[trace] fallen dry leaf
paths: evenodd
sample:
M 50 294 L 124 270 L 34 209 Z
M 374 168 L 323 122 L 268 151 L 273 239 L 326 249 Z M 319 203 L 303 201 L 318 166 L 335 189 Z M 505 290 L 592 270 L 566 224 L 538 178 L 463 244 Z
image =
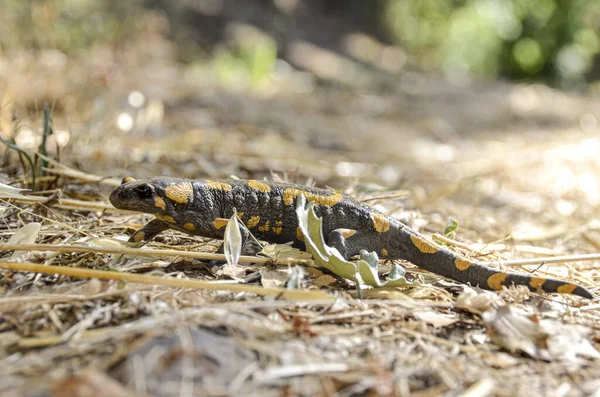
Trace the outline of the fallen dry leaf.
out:
M 594 347 L 587 338 L 590 333 L 589 328 L 579 325 L 566 324 L 553 320 L 538 321 L 530 315 L 516 309 L 511 306 L 504 306 L 484 313 L 482 317 L 488 328 L 488 335 L 493 342 L 511 352 L 523 352 L 534 358 L 545 360 L 563 360 L 577 363 L 578 357 L 600 358 L 600 353 Z
M 261 285 L 266 288 L 274 288 L 283 287 L 288 280 L 290 276 L 286 270 L 281 270 L 277 269 L 273 270 L 267 269 L 260 270 L 261 280 Z
M 470 312 L 476 314 L 480 314 L 496 307 L 502 306 L 505 303 L 499 295 L 493 292 L 480 290 L 478 291 L 465 285 L 463 292 L 456 298 L 456 307 Z
M 265 245 L 259 254 L 270 258 L 276 261 L 283 261 L 289 259 L 293 261 L 302 260 L 309 260 L 313 257 L 308 252 L 292 247 L 292 242 L 282 244 L 269 244 Z
M 520 352 L 525 353 L 534 358 L 549 360 L 550 356 L 543 349 L 546 345 L 547 335 L 541 328 L 538 322 L 533 321 L 525 314 L 512 307 L 507 305 L 483 313 L 482 317 L 487 327 L 489 337 L 494 343 L 512 353 Z
M 455 323 L 458 319 L 455 313 L 449 314 L 440 313 L 432 310 L 425 310 L 423 311 L 414 312 L 413 315 L 419 320 L 431 325 L 436 328 L 446 326 Z
M 8 244 L 31 244 L 35 243 L 35 241 L 41 228 L 41 224 L 36 222 L 31 223 L 27 224 L 15 231 L 8 241 Z M 12 253 L 12 258 L 16 258 L 26 253 L 26 251 L 16 251 Z

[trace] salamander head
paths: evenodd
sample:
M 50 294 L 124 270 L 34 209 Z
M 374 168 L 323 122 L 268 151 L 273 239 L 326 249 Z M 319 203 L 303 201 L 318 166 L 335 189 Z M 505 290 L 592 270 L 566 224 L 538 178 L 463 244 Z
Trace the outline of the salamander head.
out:
M 121 185 L 114 189 L 110 195 L 109 199 L 115 208 L 153 214 L 167 214 L 175 212 L 174 206 L 189 204 L 193 198 L 193 187 L 190 182 L 179 179 L 160 177 L 138 181 L 130 177 L 126 177 L 122 181 Z

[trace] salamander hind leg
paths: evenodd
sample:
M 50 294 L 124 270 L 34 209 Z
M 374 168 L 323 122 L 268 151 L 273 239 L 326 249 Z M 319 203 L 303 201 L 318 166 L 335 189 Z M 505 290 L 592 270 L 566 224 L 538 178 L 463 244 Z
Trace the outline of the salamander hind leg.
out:
M 375 244 L 378 240 L 373 238 L 372 233 L 368 232 L 359 231 L 352 229 L 336 229 L 329 233 L 327 240 L 327 245 L 337 249 L 344 258 L 347 259 L 359 254 L 361 250 L 376 251 L 379 256 L 382 250 Z

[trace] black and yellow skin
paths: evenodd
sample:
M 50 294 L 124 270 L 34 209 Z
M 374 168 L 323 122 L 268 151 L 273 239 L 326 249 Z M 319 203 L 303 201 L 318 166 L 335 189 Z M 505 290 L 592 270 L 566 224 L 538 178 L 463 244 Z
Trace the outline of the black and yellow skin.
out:
M 346 196 L 330 191 L 293 184 L 252 180 L 231 180 L 223 181 L 178 179 L 166 177 L 159 177 L 136 182 L 133 178 L 125 178 L 122 184 L 111 193 L 110 201 L 117 208 L 152 214 L 157 217 L 132 235 L 130 241 L 149 241 L 162 231 L 170 228 L 194 235 L 213 238 L 223 238 L 226 223 L 236 209 L 240 218 L 255 237 L 275 243 L 293 241 L 295 247 L 304 248 L 303 237 L 299 230 L 295 207 L 296 198 L 302 193 L 308 201 L 314 201 L 316 214 L 323 218 L 323 234 L 328 237 L 328 244 L 338 249 L 345 259 L 356 255 L 363 249 L 377 252 L 380 257 L 391 259 L 404 259 L 424 269 L 454 280 L 491 290 L 500 290 L 503 286 L 524 285 L 535 291 L 566 293 L 593 299 L 593 294 L 582 286 L 559 280 L 528 275 L 502 272 L 468 260 L 432 242 L 400 222 Z M 250 244 L 245 246 L 245 254 L 251 253 L 255 248 Z

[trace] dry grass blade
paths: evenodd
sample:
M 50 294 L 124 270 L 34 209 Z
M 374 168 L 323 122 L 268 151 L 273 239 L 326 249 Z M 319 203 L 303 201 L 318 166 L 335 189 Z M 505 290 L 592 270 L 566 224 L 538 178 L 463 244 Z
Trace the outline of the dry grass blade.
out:
M 25 189 L 15 188 L 11 186 L 1 183 L 0 184 L 0 198 L 23 198 L 26 196 L 23 196 L 20 192 L 28 190 L 29 189 Z
M 282 378 L 301 376 L 311 374 L 321 373 L 344 372 L 348 371 L 351 367 L 346 363 L 341 362 L 337 363 L 321 363 L 298 365 L 292 365 L 270 368 L 254 375 L 259 382 L 270 383 Z
M 574 262 L 591 261 L 600 260 L 600 253 L 595 253 L 593 254 L 570 255 L 551 257 L 542 257 L 522 259 L 496 261 L 490 262 L 484 262 L 484 264 L 496 264 L 500 263 L 506 266 L 538 265 L 543 264 L 563 263 Z
M 44 168 L 44 171 L 73 179 L 79 180 L 84 182 L 97 183 L 113 187 L 119 186 L 121 182 L 120 179 L 90 174 L 80 171 L 74 169 L 64 165 L 55 160 L 41 154 L 37 153 L 38 155 L 54 167 L 55 168 Z
M 189 258 L 212 260 L 225 260 L 224 254 L 218 254 L 202 252 L 196 252 L 173 250 L 147 249 L 116 247 L 95 247 L 68 245 L 42 244 L 14 244 L 0 243 L 0 251 L 7 250 L 51 251 L 64 253 L 77 252 L 82 252 L 87 253 L 89 252 L 111 254 L 136 255 L 142 255 L 160 257 L 160 256 L 175 257 L 175 256 Z M 250 256 L 239 256 L 240 262 L 250 262 L 262 264 L 273 263 L 272 259 Z M 274 263 L 278 264 L 295 264 L 312 265 L 312 261 L 308 260 L 301 260 L 283 259 Z
M 137 214 L 134 211 L 120 210 L 105 202 L 94 202 L 71 199 L 67 199 L 59 198 L 55 204 L 51 206 L 61 209 L 74 210 L 104 211 Z M 48 199 L 45 197 L 24 196 L 26 197 L 12 199 L 13 202 L 17 203 L 30 204 L 45 203 Z
M 577 262 L 584 261 L 591 261 L 600 260 L 600 253 L 595 253 L 593 254 L 569 255 L 550 257 L 540 257 L 523 259 L 507 260 L 498 261 L 480 262 L 485 265 L 494 265 L 500 263 L 507 266 L 538 265 L 542 263 L 546 264 L 557 263 Z M 447 238 L 438 234 L 434 234 L 433 237 L 438 240 L 458 246 L 462 248 L 469 249 L 467 244 L 457 242 Z
M 495 380 L 491 378 L 487 377 L 479 380 L 472 385 L 459 396 L 462 397 L 479 397 L 488 396 L 492 394 L 497 389 L 497 384 Z
M 5 201 L 0 198 L 0 202 L 6 203 L 7 205 L 16 209 L 22 213 L 26 213 L 33 216 L 51 223 L 57 224 L 78 234 L 89 235 L 86 232 L 79 230 L 65 222 L 58 221 L 32 212 L 24 209 L 21 209 L 11 203 Z
M 410 192 L 408 191 L 402 191 L 392 194 L 370 197 L 361 200 L 361 202 L 366 203 L 372 201 L 385 200 L 389 199 L 393 199 L 406 196 L 410 194 Z
M 25 271 L 48 274 L 58 274 L 66 276 L 81 278 L 92 278 L 132 282 L 155 285 L 159 285 L 180 288 L 204 289 L 215 290 L 225 290 L 235 292 L 243 292 L 252 293 L 261 296 L 277 297 L 278 299 L 289 300 L 302 300 L 325 299 L 333 300 L 336 297 L 320 291 L 310 291 L 290 290 L 275 288 L 267 288 L 251 285 L 214 283 L 196 280 L 188 280 L 165 278 L 155 276 L 107 271 L 43 265 L 28 263 L 17 263 L 2 261 L 0 264 L 0 268 L 16 271 Z

